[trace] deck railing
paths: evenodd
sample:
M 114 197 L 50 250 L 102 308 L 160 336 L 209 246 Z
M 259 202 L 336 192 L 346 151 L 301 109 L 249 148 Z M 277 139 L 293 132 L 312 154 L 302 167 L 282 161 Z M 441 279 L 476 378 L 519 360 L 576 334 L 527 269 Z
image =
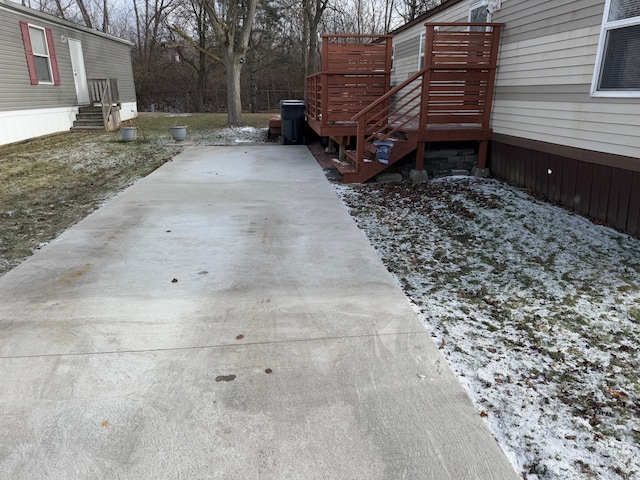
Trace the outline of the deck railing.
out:
M 90 99 L 91 105 L 96 106 L 101 106 L 103 119 L 106 131 L 113 130 L 118 128 L 119 120 L 119 116 L 115 115 L 120 104 L 120 98 L 117 79 L 88 79 Z
M 320 128 L 328 128 L 335 126 L 355 125 L 352 117 L 389 90 L 390 86 L 391 54 L 391 35 L 323 35 L 322 40 L 322 72 L 307 77 L 306 88 L 308 122 Z
M 425 67 L 363 109 L 351 118 L 357 123 L 357 137 L 356 162 L 363 161 L 366 148 L 374 152 L 373 142 L 392 139 L 398 132 L 416 132 L 419 141 L 427 141 L 430 130 L 467 130 L 490 131 L 490 118 L 500 32 L 503 24 L 450 23 L 426 24 Z

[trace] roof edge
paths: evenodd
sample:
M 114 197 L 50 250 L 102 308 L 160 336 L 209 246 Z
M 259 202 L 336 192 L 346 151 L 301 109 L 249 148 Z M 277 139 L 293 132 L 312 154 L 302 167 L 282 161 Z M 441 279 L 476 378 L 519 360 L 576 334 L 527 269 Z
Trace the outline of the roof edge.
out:
M 106 33 L 93 29 L 88 28 L 43 12 L 26 7 L 9 0 L 0 0 L 0 9 L 6 9 L 39 19 L 45 21 L 63 26 L 101 37 L 131 46 L 134 44 L 131 41 Z
M 395 35 L 409 29 L 414 26 L 418 24 L 423 23 L 431 17 L 447 8 L 465 0 L 445 0 L 444 2 L 403 25 L 390 32 L 391 35 Z M 4 0 L 0 0 L 1 3 Z

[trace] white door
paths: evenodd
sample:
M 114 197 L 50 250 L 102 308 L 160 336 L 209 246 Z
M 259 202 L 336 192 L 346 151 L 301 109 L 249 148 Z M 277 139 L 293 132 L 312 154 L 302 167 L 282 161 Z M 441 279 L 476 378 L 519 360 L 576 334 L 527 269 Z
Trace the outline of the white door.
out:
M 73 73 L 78 102 L 79 105 L 85 105 L 90 103 L 87 78 L 81 41 L 69 38 L 68 40 Z

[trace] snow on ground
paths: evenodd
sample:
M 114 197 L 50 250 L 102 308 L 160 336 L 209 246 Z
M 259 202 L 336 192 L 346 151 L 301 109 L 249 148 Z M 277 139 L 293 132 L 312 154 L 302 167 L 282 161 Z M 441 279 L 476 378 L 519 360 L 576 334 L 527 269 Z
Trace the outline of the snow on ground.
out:
M 536 199 L 523 192 L 493 180 L 451 177 L 420 185 L 402 184 L 335 185 L 336 191 L 411 300 L 425 327 L 429 330 L 517 471 L 526 479 L 640 479 L 640 241 Z
M 268 129 L 264 128 L 261 129 L 252 127 L 230 127 L 228 128 L 214 129 L 206 131 L 196 131 L 188 133 L 188 141 L 203 145 L 226 145 L 249 144 L 256 144 L 265 142 L 267 137 Z

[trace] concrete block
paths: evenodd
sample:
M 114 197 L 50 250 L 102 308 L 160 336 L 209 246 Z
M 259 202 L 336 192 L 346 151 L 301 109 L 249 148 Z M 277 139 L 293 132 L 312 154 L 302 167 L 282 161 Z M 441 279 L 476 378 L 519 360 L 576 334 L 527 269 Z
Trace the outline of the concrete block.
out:
M 381 173 L 375 177 L 377 182 L 380 183 L 394 183 L 401 182 L 403 178 L 401 174 L 399 173 Z
M 428 181 L 429 177 L 429 176 L 426 170 L 422 170 L 420 171 L 413 169 L 412 169 L 409 174 L 409 179 L 414 183 L 424 183 Z
M 461 155 L 471 155 L 475 154 L 475 150 L 472 148 L 470 149 L 462 149 L 458 151 L 458 154 Z
M 454 169 L 451 170 L 451 175 L 456 176 L 467 176 L 471 173 L 468 170 Z
M 474 167 L 471 172 L 471 176 L 482 178 L 486 178 L 490 177 L 490 170 L 487 168 L 479 169 L 481 168 Z
M 478 159 L 478 155 L 476 154 L 469 154 L 471 155 L 466 155 L 464 156 L 465 160 L 466 161 L 470 162 L 475 165 L 476 164 Z

